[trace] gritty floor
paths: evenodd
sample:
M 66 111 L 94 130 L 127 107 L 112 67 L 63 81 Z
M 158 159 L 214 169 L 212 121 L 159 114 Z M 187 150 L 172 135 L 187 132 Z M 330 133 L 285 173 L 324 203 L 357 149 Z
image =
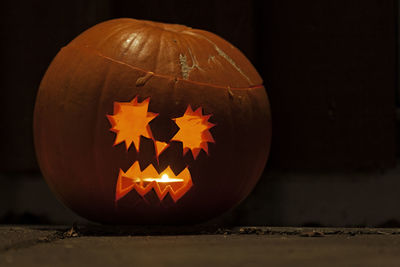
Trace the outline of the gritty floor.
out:
M 81 226 L 66 227 L 58 226 L 19 226 L 5 225 L 0 227 L 0 266 L 126 266 L 292 266 L 400 266 L 400 229 L 336 228 L 285 228 L 251 227 L 216 228 L 210 227 L 196 228 L 174 227 L 141 227 L 131 228 L 127 227 Z

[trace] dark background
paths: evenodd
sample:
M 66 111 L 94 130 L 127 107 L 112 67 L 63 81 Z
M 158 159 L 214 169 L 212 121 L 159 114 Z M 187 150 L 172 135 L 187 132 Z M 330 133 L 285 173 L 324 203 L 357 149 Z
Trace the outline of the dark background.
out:
M 27 217 L 48 222 L 67 222 L 78 219 L 55 201 L 41 179 L 34 152 L 32 133 L 32 117 L 35 98 L 40 81 L 47 67 L 60 48 L 86 29 L 104 20 L 120 17 L 128 17 L 182 24 L 211 31 L 221 36 L 236 46 L 251 60 L 262 76 L 271 102 L 273 121 L 273 139 L 270 159 L 260 182 L 252 195 L 235 210 L 218 219 L 221 222 L 235 224 L 303 225 L 357 225 L 382 226 L 399 224 L 400 216 L 400 171 L 396 166 L 397 136 L 396 106 L 398 102 L 397 47 L 398 4 L 396 0 L 341 0 L 331 1 L 303 0 L 231 1 L 93 0 L 25 1 L 1 1 L 0 8 L 1 34 L 0 52 L 1 124 L 0 193 L 3 199 L 0 208 L 2 222 L 23 222 Z

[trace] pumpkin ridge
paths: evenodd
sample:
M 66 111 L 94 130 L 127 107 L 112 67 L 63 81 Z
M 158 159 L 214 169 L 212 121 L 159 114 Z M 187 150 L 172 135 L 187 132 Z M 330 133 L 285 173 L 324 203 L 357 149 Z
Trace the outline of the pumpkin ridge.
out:
M 180 54 L 180 63 L 181 67 L 182 77 L 184 80 L 190 81 L 188 78 L 193 69 L 196 68 L 201 71 L 204 71 L 199 65 L 196 57 L 192 52 L 193 49 L 190 40 L 186 38 L 186 35 L 182 35 L 181 38 L 182 38 L 181 41 L 186 42 L 187 47 L 192 63 L 193 64 L 189 67 L 187 63 L 187 56 L 185 55 Z
M 98 50 L 94 49 L 90 49 L 86 47 L 81 47 L 74 45 L 71 45 L 71 44 L 61 49 L 71 48 L 79 50 L 85 50 L 89 52 L 93 53 L 103 58 L 119 64 L 124 65 L 135 70 L 137 70 L 145 73 L 149 73 L 151 72 L 153 76 L 155 76 L 168 79 L 172 79 L 190 83 L 192 84 L 201 85 L 217 88 L 229 89 L 234 90 L 248 90 L 255 89 L 263 87 L 263 84 L 255 85 L 247 87 L 238 87 L 222 86 L 214 84 L 208 83 L 189 80 L 183 78 L 166 75 L 155 73 L 149 70 L 146 70 L 132 65 L 116 59 L 114 59 L 99 52 Z
M 96 142 L 98 142 L 98 135 L 95 133 L 101 129 L 100 117 L 95 118 L 94 128 L 94 132 L 92 141 L 93 143 L 93 159 L 94 171 L 96 175 L 101 177 L 102 178 L 103 178 L 103 174 L 99 169 L 98 158 L 99 156 L 97 152 L 96 154 Z M 110 66 L 107 66 L 107 70 L 105 76 L 104 74 L 104 79 L 103 86 L 99 91 L 98 95 L 96 99 L 98 99 L 97 106 L 97 114 L 101 113 L 101 104 L 104 98 L 105 91 L 107 88 L 108 83 L 110 78 Z M 103 186 L 104 182 L 104 179 L 98 179 L 101 184 L 101 188 L 105 188 Z
M 154 73 L 156 73 L 158 69 L 159 65 L 159 61 L 160 61 L 159 59 L 161 55 L 162 52 L 162 48 L 164 44 L 163 40 L 164 32 L 165 31 L 161 31 L 160 36 L 159 34 L 159 38 L 160 42 L 159 40 L 160 45 L 158 47 L 157 55 L 154 68 Z

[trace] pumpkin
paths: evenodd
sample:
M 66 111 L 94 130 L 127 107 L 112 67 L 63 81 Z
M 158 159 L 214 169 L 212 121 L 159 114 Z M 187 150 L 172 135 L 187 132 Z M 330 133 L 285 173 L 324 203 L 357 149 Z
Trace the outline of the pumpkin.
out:
M 43 77 L 37 96 L 34 114 L 34 139 L 38 162 L 44 177 L 51 189 L 64 204 L 80 215 L 96 222 L 120 224 L 176 224 L 200 222 L 216 216 L 234 207 L 249 194 L 259 179 L 268 158 L 271 136 L 271 124 L 269 102 L 259 74 L 244 55 L 239 50 L 223 39 L 212 33 L 183 26 L 130 19 L 115 19 L 98 24 L 79 35 L 56 55 Z

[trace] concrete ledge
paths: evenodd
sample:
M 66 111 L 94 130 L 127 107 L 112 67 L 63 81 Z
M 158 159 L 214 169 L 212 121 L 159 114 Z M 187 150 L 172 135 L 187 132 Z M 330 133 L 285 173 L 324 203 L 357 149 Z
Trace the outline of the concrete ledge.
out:
M 400 229 L 340 228 L 322 228 L 250 227 L 216 228 L 213 233 L 208 226 L 199 232 L 204 226 L 182 229 L 167 227 L 104 227 L 96 225 L 73 226 L 75 227 L 59 226 L 0 226 L 0 266 L 130 266 L 218 266 L 374 266 L 397 266 L 400 261 Z M 180 235 L 173 232 L 180 231 Z

